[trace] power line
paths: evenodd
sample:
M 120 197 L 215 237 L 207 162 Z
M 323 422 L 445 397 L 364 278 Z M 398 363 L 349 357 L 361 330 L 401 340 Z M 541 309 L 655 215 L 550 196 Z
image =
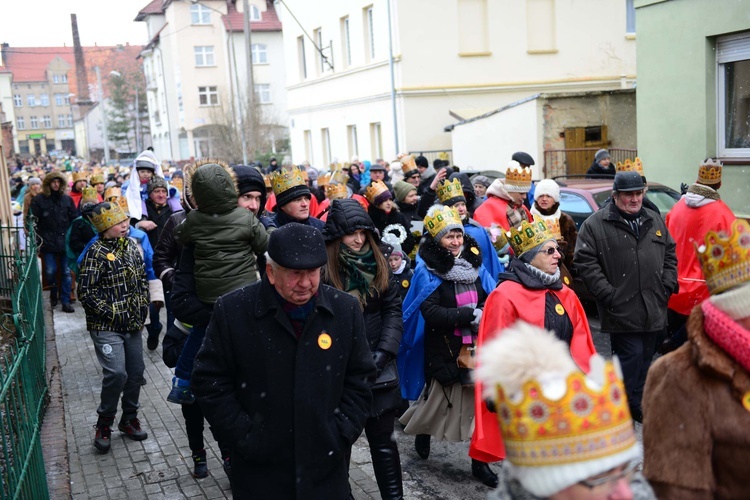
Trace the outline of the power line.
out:
M 286 4 L 283 0 L 279 0 L 284 6 L 298 25 L 302 30 L 304 34 L 311 42 L 321 57 L 332 71 L 335 70 L 333 66 L 326 55 L 324 54 L 322 50 L 308 33 L 300 22 L 291 10 Z

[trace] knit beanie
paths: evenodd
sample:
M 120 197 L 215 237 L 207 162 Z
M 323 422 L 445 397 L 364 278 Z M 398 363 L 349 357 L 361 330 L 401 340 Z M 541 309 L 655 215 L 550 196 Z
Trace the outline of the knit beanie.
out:
M 239 196 L 255 190 L 261 194 L 265 192 L 265 185 L 260 175 L 253 175 L 254 168 L 244 165 L 236 165 L 232 167 L 237 181 L 238 193 Z
M 605 149 L 599 149 L 595 154 L 595 161 L 598 162 L 602 160 L 607 158 L 611 158 L 610 153 Z
M 168 191 L 168 185 L 165 179 L 160 177 L 154 176 L 149 181 L 147 185 L 147 192 L 149 196 L 154 190 L 158 188 L 162 188 Z
M 472 185 L 476 185 L 478 184 L 483 186 L 487 189 L 491 184 L 491 182 L 489 178 L 483 175 L 476 175 L 471 179 L 472 183 Z
M 422 155 L 420 155 L 415 158 L 415 162 L 417 166 L 418 167 L 427 168 L 429 167 L 429 163 L 427 159 L 427 158 Z
M 30 186 L 31 185 L 41 185 L 42 183 L 41 179 L 37 177 L 30 177 L 28 180 L 27 184 Z
M 711 296 L 709 300 L 714 305 L 725 313 L 735 321 L 750 317 L 750 282 L 743 283 L 743 285 L 719 294 Z
M 388 200 L 392 200 L 392 195 L 390 191 L 387 190 L 385 191 L 374 198 L 373 203 L 376 207 Z
M 547 195 L 553 198 L 555 202 L 560 202 L 560 187 L 554 180 L 550 179 L 544 179 L 536 184 L 534 195 L 535 199 L 542 195 Z
M 404 181 L 398 181 L 394 184 L 393 188 L 396 197 L 396 201 L 400 202 L 404 202 L 405 199 L 411 191 L 417 191 L 417 187 L 411 184 Z

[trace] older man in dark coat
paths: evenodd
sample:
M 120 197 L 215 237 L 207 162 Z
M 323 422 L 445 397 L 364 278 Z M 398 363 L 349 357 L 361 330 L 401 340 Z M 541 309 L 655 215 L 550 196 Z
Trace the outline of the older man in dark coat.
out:
M 320 283 L 320 269 L 328 260 L 322 234 L 312 227 L 290 222 L 273 232 L 269 239 L 266 275 L 261 282 L 244 287 L 218 298 L 201 350 L 196 358 L 192 380 L 193 390 L 209 422 L 222 440 L 233 444 L 231 484 L 234 498 L 319 499 L 344 499 L 349 496 L 348 463 L 351 446 L 362 432 L 372 401 L 369 380 L 375 376 L 375 368 L 367 341 L 364 322 L 358 302 L 355 298 Z

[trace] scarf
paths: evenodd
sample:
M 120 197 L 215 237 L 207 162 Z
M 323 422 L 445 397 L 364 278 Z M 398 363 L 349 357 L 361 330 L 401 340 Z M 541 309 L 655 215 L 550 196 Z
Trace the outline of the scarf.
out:
M 470 263 L 464 259 L 459 256 L 455 258 L 453 267 L 446 274 L 441 274 L 428 267 L 431 272 L 445 281 L 458 282 L 465 284 L 471 284 L 475 282 L 478 276 L 478 270 L 472 267 Z
M 720 197 L 717 191 L 709 187 L 697 184 L 692 184 L 688 189 L 687 193 L 683 197 L 687 205 L 692 208 L 698 208 L 720 200 Z
M 630 228 L 637 238 L 640 236 L 641 217 L 643 210 L 642 208 L 637 214 L 629 214 L 621 210 L 615 205 L 614 206 L 617 211 L 622 218 Z M 614 200 L 612 203 L 614 204 Z
M 274 292 L 283 310 L 287 314 L 297 339 L 299 340 L 302 334 L 306 321 L 314 309 L 316 304 L 317 294 L 308 302 L 300 306 L 294 304 L 285 300 L 274 288 Z
M 543 271 L 528 263 L 523 262 L 530 273 L 538 279 L 539 279 L 544 286 L 547 287 L 551 285 L 560 279 L 561 270 L 560 270 L 559 266 L 555 274 L 551 275 Z
M 526 211 L 521 208 L 522 204 L 515 208 L 514 202 L 511 201 L 508 206 L 506 210 L 506 214 L 510 227 L 518 227 L 524 221 L 531 222 Z
M 341 252 L 339 256 L 339 262 L 345 276 L 344 283 L 344 290 L 357 298 L 362 308 L 364 308 L 368 295 L 372 288 L 372 283 L 377 271 L 377 266 L 372 249 L 370 248 L 369 244 L 365 244 L 360 251 L 356 252 L 344 245 L 341 246 Z
M 744 328 L 711 302 L 710 300 L 706 300 L 700 305 L 704 315 L 704 330 L 708 337 L 713 341 L 734 360 L 742 366 L 746 371 L 750 372 L 750 331 Z
M 440 274 L 431 269 L 431 271 L 445 281 L 450 281 L 454 283 L 454 291 L 457 307 L 467 307 L 476 308 L 478 301 L 478 295 L 475 284 L 478 274 L 478 270 L 473 267 L 469 262 L 462 258 L 459 256 L 455 258 L 453 267 L 446 274 Z M 456 327 L 454 330 L 454 335 L 461 337 L 464 344 L 472 344 L 476 333 L 472 327 Z
M 406 266 L 407 262 L 405 259 L 402 259 L 401 263 L 399 267 L 396 271 L 393 271 L 393 274 L 396 275 L 400 275 L 404 270 Z
M 551 208 L 547 210 L 541 209 L 541 207 L 538 207 L 537 203 L 535 202 L 530 210 L 530 211 L 535 218 L 540 218 L 545 220 L 550 219 L 560 219 L 561 215 L 560 207 L 559 202 L 555 203 Z

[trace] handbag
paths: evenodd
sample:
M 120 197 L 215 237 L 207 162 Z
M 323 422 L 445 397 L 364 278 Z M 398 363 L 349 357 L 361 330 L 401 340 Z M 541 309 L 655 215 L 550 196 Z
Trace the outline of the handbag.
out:
M 459 368 L 464 368 L 472 370 L 475 368 L 475 360 L 474 356 L 475 348 L 474 346 L 466 345 L 462 345 L 459 354 L 457 358 L 457 363 Z
M 378 375 L 371 387 L 372 390 L 392 388 L 399 385 L 399 377 L 397 364 L 395 358 L 390 360 Z

